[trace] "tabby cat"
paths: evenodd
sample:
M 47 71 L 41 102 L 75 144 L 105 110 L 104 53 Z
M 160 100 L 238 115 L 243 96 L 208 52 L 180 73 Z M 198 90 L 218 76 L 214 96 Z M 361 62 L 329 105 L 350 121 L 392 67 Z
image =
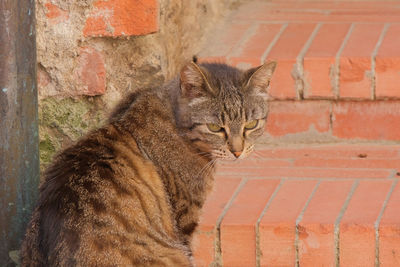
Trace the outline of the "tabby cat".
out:
M 212 186 L 215 161 L 219 159 L 234 160 L 246 157 L 253 150 L 255 141 L 262 134 L 268 111 L 267 99 L 269 83 L 276 64 L 272 62 L 244 71 L 223 64 L 211 63 L 198 64 L 195 60 L 184 66 L 179 77 L 161 88 L 143 90 L 133 93 L 117 107 L 105 126 L 90 133 L 79 141 L 56 156 L 52 164 L 45 173 L 45 180 L 40 189 L 40 197 L 28 228 L 21 252 L 23 266 L 193 266 L 190 244 L 191 237 L 198 223 L 200 211 Z

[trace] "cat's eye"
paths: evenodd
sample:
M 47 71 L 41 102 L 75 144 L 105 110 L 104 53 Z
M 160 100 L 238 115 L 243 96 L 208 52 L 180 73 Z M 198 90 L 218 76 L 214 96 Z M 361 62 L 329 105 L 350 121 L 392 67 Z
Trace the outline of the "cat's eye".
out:
M 210 123 L 208 124 L 207 125 L 208 129 L 212 132 L 218 132 L 222 130 L 222 127 L 216 124 Z
M 258 120 L 253 120 L 245 124 L 245 128 L 246 130 L 250 130 L 256 128 L 258 124 Z

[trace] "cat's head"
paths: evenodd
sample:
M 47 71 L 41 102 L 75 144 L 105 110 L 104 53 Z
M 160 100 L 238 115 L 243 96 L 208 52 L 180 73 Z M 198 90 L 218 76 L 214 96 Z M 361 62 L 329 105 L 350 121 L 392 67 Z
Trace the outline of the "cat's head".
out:
M 199 64 L 192 62 L 183 67 L 180 74 L 180 94 L 176 113 L 178 126 L 183 132 L 201 152 L 208 153 L 214 158 L 218 158 L 226 160 L 233 160 L 247 157 L 253 149 L 256 141 L 264 132 L 265 121 L 268 114 L 268 95 L 269 83 L 276 66 L 276 62 L 268 62 L 261 66 L 244 71 L 223 64 L 211 63 Z

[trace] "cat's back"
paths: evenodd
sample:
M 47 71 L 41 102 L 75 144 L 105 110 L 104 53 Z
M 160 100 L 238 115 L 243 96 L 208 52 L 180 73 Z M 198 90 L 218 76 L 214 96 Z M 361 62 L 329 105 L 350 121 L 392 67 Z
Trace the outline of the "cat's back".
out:
M 144 156 L 129 133 L 110 124 L 93 132 L 73 146 L 67 149 L 57 156 L 53 164 L 45 173 L 45 181 L 42 185 L 38 206 L 34 213 L 27 235 L 22 247 L 23 265 L 32 266 L 58 265 L 63 266 L 76 265 L 80 266 L 151 265 L 164 265 L 160 260 L 164 254 L 169 256 L 168 261 L 188 265 L 185 253 L 186 248 L 179 244 L 170 211 L 169 203 L 164 191 L 162 182 L 153 163 Z

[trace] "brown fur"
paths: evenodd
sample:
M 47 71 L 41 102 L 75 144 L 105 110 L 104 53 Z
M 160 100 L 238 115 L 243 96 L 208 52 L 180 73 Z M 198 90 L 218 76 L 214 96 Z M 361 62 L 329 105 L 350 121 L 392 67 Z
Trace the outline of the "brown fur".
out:
M 205 87 L 215 85 L 203 68 L 196 65 L 195 69 L 184 68 L 180 81 L 173 82 L 161 90 L 145 90 L 131 95 L 116 109 L 108 124 L 82 138 L 78 143 L 59 154 L 45 173 L 45 180 L 40 189 L 40 198 L 27 231 L 22 247 L 22 266 L 192 266 L 190 240 L 199 220 L 200 210 L 213 183 L 214 157 L 212 151 L 216 138 L 222 138 L 219 134 L 210 139 L 210 136 L 198 129 L 198 122 L 190 120 L 188 103 L 195 97 L 204 97 Z M 250 77 L 259 70 L 255 69 L 248 73 L 235 73 L 242 76 L 241 84 L 248 86 Z M 189 78 L 201 72 L 201 78 L 191 82 Z M 189 93 L 189 99 L 184 90 L 194 90 L 198 90 L 198 94 Z M 225 136 L 225 143 L 229 143 Z

